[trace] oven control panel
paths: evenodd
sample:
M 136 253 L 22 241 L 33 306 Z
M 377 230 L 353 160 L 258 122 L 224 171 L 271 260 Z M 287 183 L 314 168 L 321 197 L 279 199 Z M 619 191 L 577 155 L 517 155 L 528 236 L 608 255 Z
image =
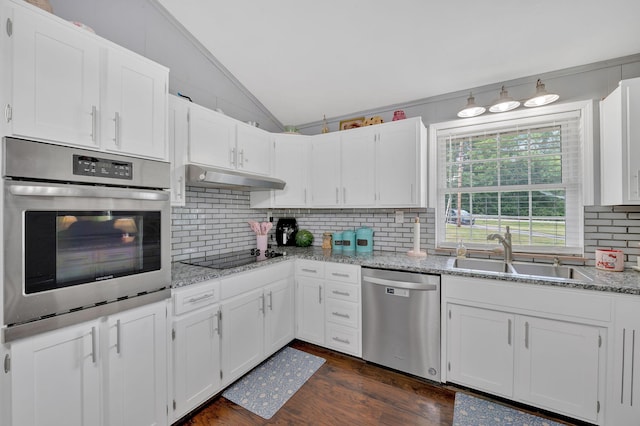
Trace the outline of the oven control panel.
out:
M 133 176 L 133 166 L 131 162 L 127 162 L 105 159 L 84 155 L 73 155 L 73 174 L 75 175 L 99 177 L 119 179 L 132 180 Z

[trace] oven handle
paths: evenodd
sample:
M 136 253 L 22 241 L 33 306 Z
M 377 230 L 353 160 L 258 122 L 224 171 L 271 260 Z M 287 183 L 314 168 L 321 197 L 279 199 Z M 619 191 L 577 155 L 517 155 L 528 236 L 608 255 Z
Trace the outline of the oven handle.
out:
M 27 185 L 14 185 L 9 188 L 10 194 L 18 196 L 36 196 L 49 197 L 53 196 L 60 197 L 91 198 L 111 198 L 154 201 L 165 201 L 169 200 L 169 193 L 162 191 L 150 191 L 132 190 L 117 188 L 91 187 L 61 187 L 49 186 Z

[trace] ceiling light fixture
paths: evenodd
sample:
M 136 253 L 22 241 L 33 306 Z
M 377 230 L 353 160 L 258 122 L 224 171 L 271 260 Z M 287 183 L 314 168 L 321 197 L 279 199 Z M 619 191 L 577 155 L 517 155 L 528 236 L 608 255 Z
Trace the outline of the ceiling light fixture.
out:
M 536 107 L 546 105 L 554 102 L 559 99 L 559 95 L 555 94 L 548 93 L 545 89 L 545 85 L 538 78 L 536 85 L 536 91 L 535 95 L 524 103 L 524 107 Z
M 515 100 L 508 96 L 508 92 L 505 89 L 503 85 L 500 93 L 500 97 L 489 109 L 489 111 L 495 113 L 500 112 L 504 112 L 512 110 L 520 106 L 520 102 Z
M 475 99 L 471 93 L 470 93 L 467 104 L 465 108 L 458 112 L 457 116 L 461 118 L 466 118 L 478 116 L 482 114 L 486 111 L 486 108 L 475 104 Z

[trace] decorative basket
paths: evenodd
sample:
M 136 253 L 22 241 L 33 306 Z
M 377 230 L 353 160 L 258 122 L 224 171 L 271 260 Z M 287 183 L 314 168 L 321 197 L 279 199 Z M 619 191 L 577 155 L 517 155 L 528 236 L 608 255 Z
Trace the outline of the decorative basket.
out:
M 52 7 L 49 1 L 50 0 L 25 0 L 25 1 L 42 9 L 50 13 L 53 13 Z

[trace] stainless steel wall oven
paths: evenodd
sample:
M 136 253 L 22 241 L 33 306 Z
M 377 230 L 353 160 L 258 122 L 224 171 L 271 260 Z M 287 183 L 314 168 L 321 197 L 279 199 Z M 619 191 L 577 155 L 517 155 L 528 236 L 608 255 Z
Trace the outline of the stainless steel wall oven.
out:
M 168 191 L 170 169 L 168 163 L 122 156 L 11 138 L 3 138 L 3 148 L 4 316 L 4 340 L 8 341 L 170 297 L 170 204 Z

